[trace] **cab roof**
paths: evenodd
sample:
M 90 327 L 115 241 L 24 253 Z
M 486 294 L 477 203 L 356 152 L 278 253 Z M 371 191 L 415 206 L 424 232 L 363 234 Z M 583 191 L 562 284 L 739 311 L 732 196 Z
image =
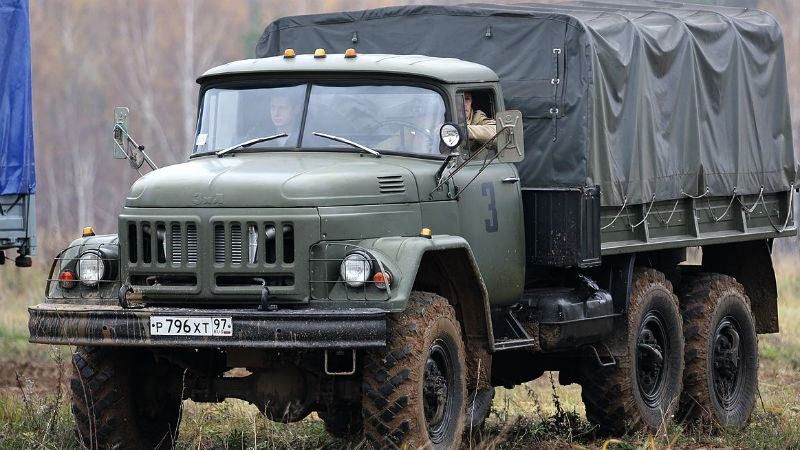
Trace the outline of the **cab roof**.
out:
M 361 54 L 351 58 L 346 58 L 341 54 L 328 54 L 324 57 L 315 57 L 309 54 L 298 55 L 288 58 L 281 56 L 235 61 L 210 69 L 197 79 L 199 84 L 212 77 L 234 74 L 248 74 L 264 72 L 309 72 L 313 73 L 336 72 L 354 72 L 396 74 L 426 77 L 449 83 L 494 82 L 498 81 L 498 75 L 486 66 L 454 58 L 442 58 L 417 55 Z

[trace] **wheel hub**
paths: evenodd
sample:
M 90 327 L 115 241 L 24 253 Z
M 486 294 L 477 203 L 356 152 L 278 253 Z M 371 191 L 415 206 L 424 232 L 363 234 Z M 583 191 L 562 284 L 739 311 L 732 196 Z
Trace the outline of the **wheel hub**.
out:
M 741 341 L 738 326 L 731 317 L 726 317 L 718 325 L 714 335 L 712 359 L 713 363 L 712 374 L 715 395 L 722 406 L 727 409 L 733 404 L 738 393 L 739 383 L 741 376 L 742 366 L 740 358 L 741 348 Z
M 645 318 L 639 330 L 635 355 L 638 386 L 639 391 L 648 407 L 658 407 L 659 399 L 664 387 L 664 380 L 667 345 L 667 336 L 663 321 L 656 312 L 650 311 Z
M 431 348 L 425 367 L 423 385 L 423 407 L 429 436 L 433 442 L 441 442 L 448 421 L 449 403 L 451 393 L 449 388 L 453 382 L 453 374 L 451 369 L 449 353 L 442 342 L 437 341 Z

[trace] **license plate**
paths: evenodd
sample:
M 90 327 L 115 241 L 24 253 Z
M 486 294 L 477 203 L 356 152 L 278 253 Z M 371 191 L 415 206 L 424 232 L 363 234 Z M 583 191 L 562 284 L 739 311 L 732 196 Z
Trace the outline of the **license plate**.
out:
M 232 319 L 229 317 L 192 317 L 170 316 L 152 316 L 150 319 L 150 335 L 175 336 L 232 336 Z

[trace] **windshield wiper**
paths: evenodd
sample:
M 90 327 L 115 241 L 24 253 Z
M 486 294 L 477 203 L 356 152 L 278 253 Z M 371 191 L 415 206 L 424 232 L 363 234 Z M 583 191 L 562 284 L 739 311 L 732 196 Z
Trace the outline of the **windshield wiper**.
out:
M 288 134 L 284 133 L 280 133 L 275 135 L 251 139 L 227 148 L 216 152 L 217 157 L 221 157 L 225 154 L 233 151 L 251 146 L 259 143 L 268 141 L 283 137 L 288 137 Z
M 367 152 L 379 158 L 382 156 L 379 152 L 361 144 L 352 141 L 338 136 L 323 133 L 319 132 L 313 132 L 313 135 L 324 138 L 347 144 L 353 147 Z

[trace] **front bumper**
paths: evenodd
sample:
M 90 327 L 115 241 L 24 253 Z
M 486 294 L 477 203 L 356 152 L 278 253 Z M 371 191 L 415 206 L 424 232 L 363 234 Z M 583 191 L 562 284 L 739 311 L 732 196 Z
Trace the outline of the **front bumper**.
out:
M 294 310 L 260 311 L 253 309 L 204 309 L 151 307 L 139 309 L 127 309 L 117 306 L 58 304 L 47 303 L 29 307 L 30 342 L 35 343 L 76 345 L 205 348 L 303 349 L 340 349 L 380 347 L 386 344 L 386 312 L 380 309 L 370 308 L 334 310 L 308 309 Z M 160 315 L 210 317 L 231 317 L 233 321 L 233 336 L 151 336 L 149 322 L 151 315 Z

